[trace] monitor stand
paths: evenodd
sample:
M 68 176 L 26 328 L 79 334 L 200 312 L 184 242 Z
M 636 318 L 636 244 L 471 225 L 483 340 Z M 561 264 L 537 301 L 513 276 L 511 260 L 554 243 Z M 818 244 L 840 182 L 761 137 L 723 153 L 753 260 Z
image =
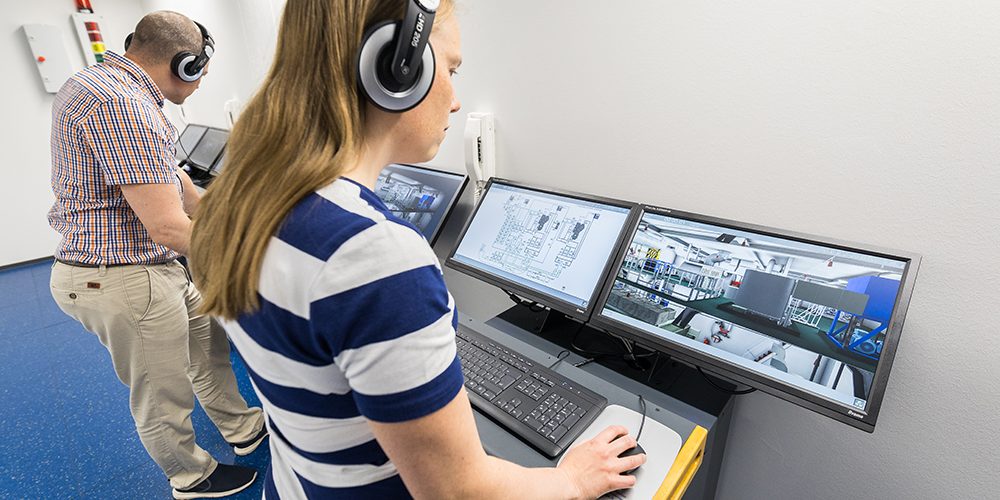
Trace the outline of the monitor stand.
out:
M 732 396 L 715 389 L 695 368 L 671 358 L 670 354 L 662 353 L 629 360 L 624 357 L 625 345 L 618 339 L 598 330 L 568 318 L 562 313 L 548 309 L 540 311 L 517 305 L 501 313 L 487 323 L 500 320 L 545 339 L 563 348 L 586 358 L 590 356 L 575 349 L 572 345 L 596 353 L 615 353 L 622 352 L 624 356 L 596 356 L 595 362 L 692 406 L 713 415 L 720 415 Z M 707 375 L 720 386 L 734 390 L 738 387 L 730 381 Z

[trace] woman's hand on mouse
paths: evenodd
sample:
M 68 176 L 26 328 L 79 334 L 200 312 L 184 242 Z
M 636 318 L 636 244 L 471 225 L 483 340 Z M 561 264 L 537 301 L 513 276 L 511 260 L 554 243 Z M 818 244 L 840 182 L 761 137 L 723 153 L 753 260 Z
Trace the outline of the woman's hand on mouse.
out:
M 617 458 L 623 452 L 637 445 L 635 438 L 628 434 L 628 430 L 621 426 L 609 426 L 595 437 L 567 451 L 563 460 L 558 469 L 566 474 L 569 480 L 575 487 L 577 493 L 573 498 L 596 498 L 607 492 L 634 486 L 636 480 L 635 476 L 621 474 L 643 464 L 646 460 L 645 454 Z

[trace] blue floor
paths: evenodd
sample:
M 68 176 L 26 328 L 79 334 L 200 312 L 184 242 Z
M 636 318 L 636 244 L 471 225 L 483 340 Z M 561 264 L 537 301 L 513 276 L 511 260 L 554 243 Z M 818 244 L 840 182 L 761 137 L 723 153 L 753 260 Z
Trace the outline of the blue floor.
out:
M 97 338 L 59 310 L 49 294 L 50 262 L 43 262 L 0 271 L 0 424 L 8 433 L 0 442 L 0 498 L 32 499 L 81 498 L 120 499 L 171 499 L 168 480 L 145 451 L 136 433 L 129 409 L 127 388 L 116 378 L 107 352 Z M 197 406 L 192 417 L 198 444 L 221 462 L 256 467 L 260 472 L 257 481 L 247 490 L 230 498 L 261 499 L 264 470 L 270 460 L 266 442 L 251 456 L 237 458 L 202 409 Z M 233 354 L 233 366 L 243 395 L 252 406 L 261 405 L 252 390 L 243 361 Z

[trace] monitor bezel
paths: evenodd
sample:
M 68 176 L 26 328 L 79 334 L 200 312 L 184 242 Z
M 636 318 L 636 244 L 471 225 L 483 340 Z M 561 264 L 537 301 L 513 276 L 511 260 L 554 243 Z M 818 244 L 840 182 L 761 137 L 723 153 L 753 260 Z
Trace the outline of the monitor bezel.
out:
M 208 172 L 213 178 L 218 176 L 220 173 L 217 168 L 220 163 L 225 158 L 226 150 L 226 146 L 224 146 L 222 152 L 219 156 L 213 163 L 211 167 Z
M 427 238 L 429 245 L 433 247 L 452 214 L 467 186 L 469 182 L 469 175 L 465 173 L 461 173 L 443 170 L 424 165 L 420 165 L 404 163 L 391 163 L 383 168 L 384 169 L 394 165 L 429 171 L 435 173 L 459 177 L 463 180 L 460 186 L 454 197 L 450 202 L 442 219 L 430 238 Z
M 501 178 L 490 178 L 473 212 L 466 222 L 445 263 L 449 267 L 524 298 L 569 316 L 581 322 L 589 321 L 605 280 L 601 278 L 606 277 L 638 210 L 639 204 L 628 201 L 518 182 Z M 454 256 L 476 216 L 487 194 L 494 184 L 498 184 L 591 202 L 601 203 L 628 209 L 624 224 L 609 254 L 585 308 L 580 307 L 567 301 L 541 293 L 508 279 L 489 273 L 455 260 Z
M 211 130 L 223 132 L 227 135 L 226 140 L 219 152 L 208 165 L 202 165 L 193 161 L 190 154 L 185 160 L 186 164 L 201 171 L 206 173 L 210 172 L 212 168 L 221 156 L 223 155 L 228 144 L 229 135 L 232 134 L 230 130 L 217 127 L 206 126 L 206 131 L 202 135 L 197 144 L 192 150 L 192 154 L 201 143 L 207 133 Z
M 590 325 L 600 330 L 629 338 L 643 346 L 666 354 L 721 376 L 744 384 L 870 433 L 874 430 L 880 411 L 890 371 L 894 359 L 921 258 L 918 254 L 910 252 L 720 218 L 661 207 L 641 205 L 626 233 L 628 238 L 621 245 L 601 289 L 601 295 L 595 303 Z M 787 383 L 763 375 L 678 343 L 653 335 L 635 327 L 601 315 L 611 291 L 619 269 L 643 217 L 646 213 L 677 218 L 739 230 L 756 232 L 768 236 L 863 253 L 879 257 L 906 261 L 892 315 L 889 320 L 880 360 L 873 376 L 867 409 L 863 411 L 825 398 Z
M 212 127 L 206 125 L 189 123 L 185 127 L 183 131 L 178 135 L 174 144 L 175 150 L 175 159 L 179 162 L 186 162 L 190 156 L 190 152 L 178 146 L 179 145 L 184 134 L 192 127 L 196 127 L 204 129 L 195 142 L 190 151 L 193 151 L 204 136 L 207 131 Z M 183 153 L 184 157 L 177 157 L 178 150 Z

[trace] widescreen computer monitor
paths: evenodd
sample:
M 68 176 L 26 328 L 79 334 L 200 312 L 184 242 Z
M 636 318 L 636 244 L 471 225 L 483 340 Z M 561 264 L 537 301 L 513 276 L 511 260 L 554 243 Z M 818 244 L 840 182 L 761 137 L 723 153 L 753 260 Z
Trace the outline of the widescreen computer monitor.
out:
M 202 138 L 188 157 L 188 163 L 194 167 L 207 172 L 220 156 L 226 144 L 228 138 L 229 132 L 225 130 L 214 128 L 209 128 L 204 134 Z
M 200 140 L 208 129 L 208 127 L 200 125 L 188 124 L 175 143 L 175 158 L 179 161 L 186 160 L 194 150 Z
M 449 266 L 516 294 L 579 319 L 587 320 L 602 280 L 620 243 L 634 207 L 634 203 L 539 188 L 493 178 L 488 185 L 475 211 L 447 262 Z
M 464 188 L 468 182 L 468 175 L 442 171 L 422 166 L 402 164 L 390 164 L 381 171 L 374 191 L 394 215 L 416 226 L 430 243 L 434 244 L 444 225 L 459 199 Z
M 645 207 L 633 221 L 598 300 L 591 324 L 599 329 L 622 335 L 723 376 L 742 382 L 869 432 L 874 429 L 920 258 L 906 252 L 875 248 L 671 210 Z

